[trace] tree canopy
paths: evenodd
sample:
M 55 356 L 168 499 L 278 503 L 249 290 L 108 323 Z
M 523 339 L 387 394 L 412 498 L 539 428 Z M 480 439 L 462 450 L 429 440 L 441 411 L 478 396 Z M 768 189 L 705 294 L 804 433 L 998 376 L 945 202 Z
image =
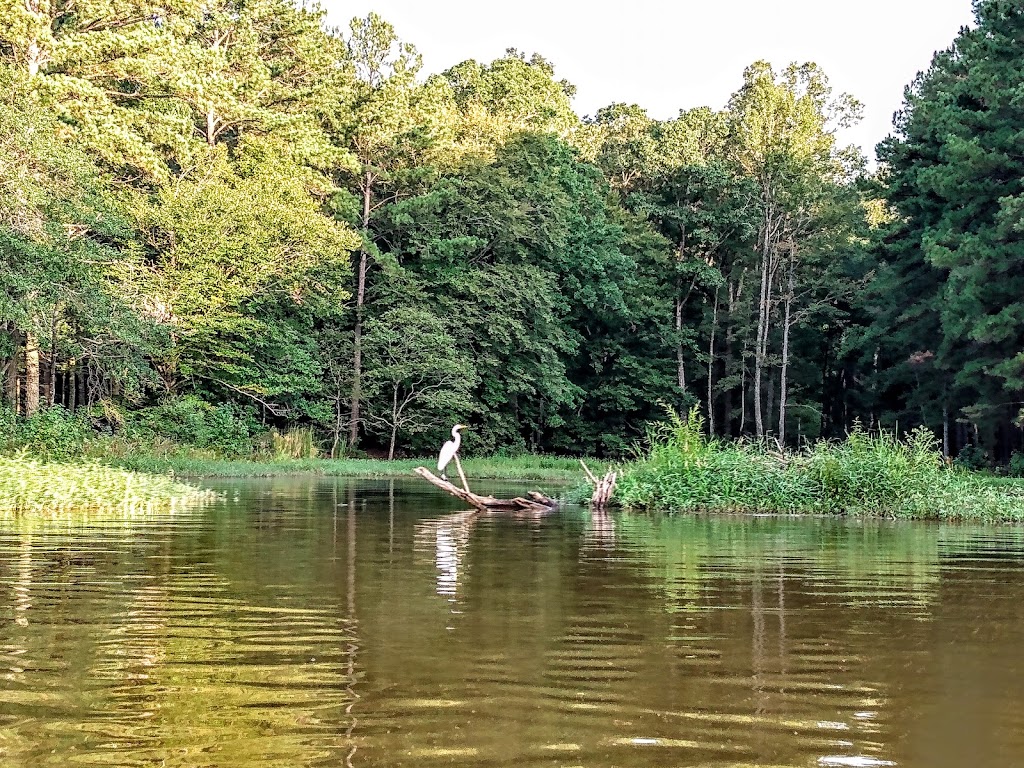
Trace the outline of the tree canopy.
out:
M 1024 12 L 1006 0 L 977 0 L 977 21 L 910 86 L 893 135 L 879 147 L 880 169 L 870 173 L 857 151 L 838 145 L 835 131 L 860 117 L 855 98 L 833 93 L 826 74 L 814 63 L 748 66 L 725 109 L 696 108 L 659 121 L 634 104 L 613 103 L 582 120 L 572 109 L 573 88 L 546 58 L 511 49 L 493 62 L 465 61 L 439 73 L 424 73 L 416 47 L 376 13 L 329 30 L 320 11 L 283 0 L 25 2 L 0 0 L 0 318 L 5 404 L 26 418 L 53 405 L 84 414 L 100 429 L 154 428 L 163 414 L 212 414 L 238 421 L 233 436 L 308 427 L 330 451 L 429 452 L 457 421 L 474 423 L 465 449 L 627 455 L 667 407 L 701 406 L 712 434 L 796 442 L 808 437 L 841 435 L 858 422 L 872 428 L 931 427 L 952 455 L 965 448 L 1001 461 L 1020 448 L 1024 374 L 1024 273 L 1017 264 L 1024 232 L 1019 83 Z

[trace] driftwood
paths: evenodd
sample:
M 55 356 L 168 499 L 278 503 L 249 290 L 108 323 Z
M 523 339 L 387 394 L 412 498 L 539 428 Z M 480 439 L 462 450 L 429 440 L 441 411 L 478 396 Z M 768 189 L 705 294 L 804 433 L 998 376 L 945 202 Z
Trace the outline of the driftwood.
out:
M 580 463 L 588 478 L 594 486 L 594 490 L 591 500 L 591 506 L 598 509 L 602 509 L 607 506 L 615 489 L 618 473 L 610 470 L 600 481 L 591 471 L 581 458 Z
M 461 465 L 457 465 L 461 474 L 464 487 L 460 488 L 451 483 L 436 476 L 424 467 L 416 467 L 415 473 L 434 486 L 482 511 L 505 512 L 549 512 L 558 508 L 558 501 L 538 492 L 532 491 L 527 494 L 527 498 L 519 497 L 512 499 L 499 499 L 492 496 L 481 496 L 470 491 L 461 470 Z

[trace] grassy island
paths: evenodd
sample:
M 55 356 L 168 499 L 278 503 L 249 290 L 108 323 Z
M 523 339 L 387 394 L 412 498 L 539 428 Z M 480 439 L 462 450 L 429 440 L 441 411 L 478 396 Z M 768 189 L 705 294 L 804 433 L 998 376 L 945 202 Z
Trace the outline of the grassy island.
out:
M 89 462 L 46 462 L 21 456 L 0 457 L 0 515 L 19 514 L 49 515 L 71 512 L 93 512 L 125 514 L 170 510 L 207 503 L 215 497 L 212 492 L 179 482 L 170 477 L 134 472 Z
M 902 440 L 888 433 L 872 434 L 857 427 L 841 442 L 820 441 L 796 453 L 782 453 L 758 443 L 725 442 L 705 436 L 700 415 L 693 411 L 686 419 L 672 413 L 670 420 L 651 435 L 651 448 L 643 459 L 626 468 L 617 491 L 618 502 L 627 508 L 678 511 L 801 514 L 841 514 L 920 519 L 1024 521 L 1024 485 L 1000 482 L 981 474 L 948 466 L 936 449 L 933 433 L 921 428 Z

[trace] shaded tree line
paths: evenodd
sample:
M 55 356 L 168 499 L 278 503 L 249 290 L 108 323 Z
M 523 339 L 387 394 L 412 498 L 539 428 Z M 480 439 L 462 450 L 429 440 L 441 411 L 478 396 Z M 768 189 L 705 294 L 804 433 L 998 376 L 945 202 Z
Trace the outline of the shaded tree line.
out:
M 175 400 L 227 407 L 254 429 L 311 425 L 334 454 L 362 449 L 413 452 L 433 447 L 454 420 L 471 422 L 473 449 L 624 455 L 667 406 L 702 405 L 713 434 L 773 439 L 785 444 L 842 434 L 855 422 L 904 430 L 924 423 L 943 435 L 950 454 L 970 444 L 1000 460 L 1020 446 L 1021 328 L 1015 259 L 1019 215 L 1013 75 L 1019 55 L 1019 14 L 1010 3 L 978 2 L 979 22 L 910 87 L 894 136 L 881 145 L 881 171 L 869 175 L 857 151 L 837 145 L 836 130 L 859 118 L 856 100 L 834 93 L 816 65 L 750 65 L 725 108 L 687 110 L 670 120 L 654 120 L 635 105 L 613 104 L 582 120 L 572 109 L 573 90 L 544 58 L 512 51 L 488 64 L 471 61 L 425 76 L 416 49 L 373 13 L 341 30 L 326 28 L 322 13 L 281 0 L 150 2 L 0 0 L 0 283 L 0 349 L 6 407 L 26 418 L 55 404 L 111 427 Z

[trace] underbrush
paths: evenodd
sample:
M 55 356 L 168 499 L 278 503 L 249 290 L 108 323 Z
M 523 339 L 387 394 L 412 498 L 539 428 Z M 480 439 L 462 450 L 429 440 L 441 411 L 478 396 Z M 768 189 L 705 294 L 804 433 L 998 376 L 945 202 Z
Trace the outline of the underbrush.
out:
M 651 432 L 649 453 L 626 470 L 615 495 L 619 503 L 626 507 L 680 511 L 709 511 L 755 513 L 845 514 L 913 518 L 1024 520 L 1024 489 L 992 485 L 979 475 L 945 465 L 930 431 L 919 429 L 903 440 L 887 433 L 873 434 L 858 427 L 842 442 L 820 441 L 804 451 L 789 454 L 773 451 L 761 443 L 725 442 L 705 437 L 699 413 L 695 409 L 685 418 L 672 412 L 668 422 Z

